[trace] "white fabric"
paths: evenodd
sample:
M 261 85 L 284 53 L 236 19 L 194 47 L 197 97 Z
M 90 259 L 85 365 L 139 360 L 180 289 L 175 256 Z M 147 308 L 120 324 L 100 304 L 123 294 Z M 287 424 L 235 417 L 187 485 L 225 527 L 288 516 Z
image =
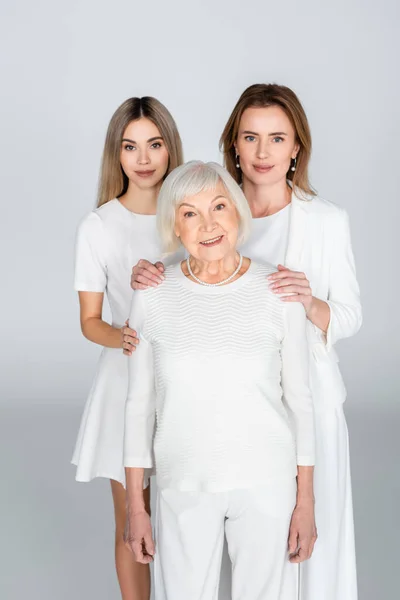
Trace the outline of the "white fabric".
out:
M 310 355 L 310 381 L 316 413 L 317 461 L 315 480 L 319 534 L 314 557 L 301 567 L 306 593 L 300 600 L 320 600 L 326 596 L 330 600 L 357 600 L 354 546 L 354 536 L 348 443 L 345 420 L 341 405 L 347 396 L 333 345 L 339 339 L 353 335 L 358 331 L 362 320 L 359 292 L 355 271 L 347 214 L 345 210 L 330 202 L 317 198 L 302 199 L 293 193 L 290 211 L 290 222 L 288 243 L 284 261 L 274 259 L 267 235 L 264 244 L 259 242 L 253 248 L 250 238 L 247 254 L 258 261 L 282 262 L 292 269 L 304 271 L 310 280 L 314 295 L 330 304 L 332 316 L 327 338 L 311 323 L 307 323 Z M 105 349 L 100 360 L 95 381 L 86 405 L 73 461 L 78 465 L 77 480 L 87 481 L 96 476 L 104 476 L 124 482 L 123 461 L 123 440 L 127 360 L 119 350 Z M 115 200 L 88 216 L 88 220 L 94 221 L 93 229 L 101 230 L 108 219 L 107 212 L 115 214 L 113 230 L 117 244 L 121 230 L 132 227 L 132 236 L 128 234 L 128 253 L 121 247 L 121 261 L 126 257 L 130 264 L 121 275 L 121 284 L 130 296 L 129 281 L 131 268 L 138 258 L 158 259 L 160 255 L 153 217 L 138 217 L 139 222 L 134 223 L 132 214 Z M 84 283 L 94 291 L 104 291 L 106 260 L 101 255 L 103 243 L 93 246 L 92 266 L 84 270 L 90 277 Z M 95 237 L 100 243 L 104 238 L 90 231 L 85 236 L 86 225 L 82 224 L 77 241 L 77 259 L 80 255 L 79 246 L 87 238 Z M 141 226 L 150 228 L 153 220 L 153 235 L 139 237 Z M 129 299 L 126 310 L 120 311 L 119 322 L 123 323 L 129 310 Z M 326 426 L 327 414 L 336 422 L 336 426 Z M 92 250 L 88 249 L 85 262 L 90 258 Z M 344 487 L 336 486 L 338 481 L 345 482 Z M 335 596 L 329 595 L 327 590 L 335 590 Z M 117 209 L 120 213 L 123 222 L 117 218 Z M 81 272 L 77 260 L 77 273 Z M 323 554 L 317 549 L 324 547 Z M 241 331 L 234 329 L 239 337 Z M 262 221 L 254 220 L 258 226 Z
M 359 289 L 356 277 L 355 267 L 351 244 L 347 213 L 341 208 L 330 202 L 317 198 L 301 200 L 293 193 L 288 246 L 285 259 L 285 266 L 305 273 L 310 282 L 313 295 L 329 304 L 331 309 L 331 317 L 327 336 L 309 321 L 308 326 L 308 334 L 311 357 L 310 364 L 310 377 L 316 411 L 341 404 L 345 401 L 346 391 L 338 365 L 338 357 L 332 345 L 340 339 L 354 335 L 361 327 L 362 317 Z
M 158 491 L 155 540 L 156 548 L 154 569 L 155 579 L 155 597 L 159 600 L 217 600 L 223 542 L 225 532 L 232 565 L 232 600 L 297 600 L 297 582 L 298 566 L 289 562 L 287 544 L 290 521 L 296 498 L 296 479 L 290 479 L 267 486 L 245 490 L 238 490 L 214 494 L 187 492 L 165 489 Z
M 125 467 L 153 467 L 153 439 L 158 487 L 184 490 L 213 492 L 249 487 L 275 479 L 297 476 L 297 465 L 314 465 L 314 426 L 312 401 L 308 385 L 308 368 L 305 312 L 301 304 L 284 304 L 267 288 L 266 279 L 276 268 L 252 262 L 247 272 L 235 281 L 220 287 L 205 287 L 186 278 L 179 263 L 165 270 L 166 281 L 159 287 L 136 292 L 133 298 L 130 318 L 140 335 L 141 343 L 129 361 L 129 389 L 126 408 L 125 439 Z M 282 400 L 282 390 L 285 396 L 286 408 Z
M 329 408 L 316 414 L 316 462 L 314 479 L 315 499 L 315 514 L 318 531 L 318 538 L 311 560 L 300 565 L 301 590 L 299 596 L 300 600 L 357 600 L 357 584 L 354 531 L 349 451 L 347 426 L 342 406 Z
M 240 249 L 242 254 L 260 261 L 266 261 L 276 267 L 280 264 L 284 263 L 288 240 L 291 208 L 290 204 L 273 215 L 260 218 L 254 218 L 252 221 L 252 227 L 250 239 Z
M 314 484 L 316 500 L 316 519 L 319 536 L 312 559 L 301 565 L 302 592 L 299 600 L 357 600 L 355 548 L 348 439 L 345 417 L 342 408 L 346 392 L 333 344 L 340 339 L 354 335 L 361 326 L 362 315 L 347 213 L 343 208 L 320 198 L 303 197 L 293 192 L 291 206 L 288 245 L 283 263 L 291 269 L 304 272 L 310 281 L 313 295 L 329 304 L 332 311 L 327 337 L 309 321 L 307 325 L 310 355 L 310 383 L 315 409 L 315 423 L 317 442 Z M 247 254 L 256 260 L 271 261 L 269 241 L 267 231 L 262 244 L 259 238 L 254 248 L 250 239 Z
M 134 214 L 125 208 L 116 198 L 95 210 L 85 217 L 79 226 L 76 239 L 74 288 L 78 291 L 106 292 L 112 315 L 112 324 L 117 327 L 122 327 L 129 315 L 132 293 L 130 286 L 131 267 L 143 256 L 148 256 L 153 261 L 161 259 L 161 250 L 158 239 L 155 216 Z M 128 362 L 121 349 L 104 348 L 101 354 L 95 378 L 85 408 L 72 461 L 77 466 L 76 479 L 80 481 L 89 481 L 95 477 L 105 477 L 125 483 L 123 456 L 124 416 L 128 382 Z M 169 260 L 177 260 L 175 255 Z

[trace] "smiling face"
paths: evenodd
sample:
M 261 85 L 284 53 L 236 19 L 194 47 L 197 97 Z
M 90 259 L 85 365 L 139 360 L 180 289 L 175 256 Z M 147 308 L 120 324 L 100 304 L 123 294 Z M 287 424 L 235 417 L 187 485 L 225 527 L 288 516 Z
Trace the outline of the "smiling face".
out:
M 239 229 L 239 217 L 235 206 L 228 196 L 225 188 L 221 182 L 212 190 L 204 191 L 194 196 L 185 198 L 176 208 L 175 221 L 175 233 L 190 255 L 196 259 L 208 262 L 218 261 L 235 252 Z
M 240 121 L 238 136 L 235 145 L 236 152 L 239 156 L 240 166 L 243 176 L 243 182 L 247 180 L 256 185 L 274 185 L 283 180 L 285 181 L 293 158 L 295 158 L 299 150 L 299 146 L 296 142 L 294 129 L 284 110 L 278 106 L 271 106 L 267 107 L 250 107 L 244 111 Z
M 150 120 L 146 118 L 140 118 L 140 119 L 130 122 L 124 132 L 121 144 L 120 160 L 122 168 L 129 180 L 130 184 L 144 190 L 160 185 L 168 169 L 169 157 L 167 149 L 164 141 L 157 126 Z

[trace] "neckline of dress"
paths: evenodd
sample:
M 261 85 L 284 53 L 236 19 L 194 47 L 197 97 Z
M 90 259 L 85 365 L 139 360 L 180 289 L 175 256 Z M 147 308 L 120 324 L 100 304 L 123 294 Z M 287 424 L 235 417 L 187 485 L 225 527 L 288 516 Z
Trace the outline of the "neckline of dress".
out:
M 115 198 L 114 200 L 123 210 L 131 215 L 136 218 L 150 218 L 154 219 L 156 218 L 156 214 L 147 214 L 137 213 L 132 211 L 123 205 L 119 199 Z

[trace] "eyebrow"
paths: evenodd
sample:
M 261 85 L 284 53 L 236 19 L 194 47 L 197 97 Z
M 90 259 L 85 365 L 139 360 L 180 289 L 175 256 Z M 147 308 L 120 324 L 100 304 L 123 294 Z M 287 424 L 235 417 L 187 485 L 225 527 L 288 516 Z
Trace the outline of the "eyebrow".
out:
M 153 142 L 157 140 L 163 140 L 163 137 L 161 136 L 157 136 L 155 137 L 149 138 L 147 141 L 147 143 Z M 123 138 L 122 141 L 123 142 L 128 142 L 134 144 L 135 144 L 138 143 L 133 140 L 127 138 Z
M 268 134 L 270 136 L 276 136 L 278 135 L 287 136 L 287 133 L 283 132 L 273 132 Z M 253 135 L 259 135 L 258 133 L 251 131 L 246 130 L 241 132 L 242 134 Z
M 184 202 L 183 202 L 179 205 L 179 209 L 182 206 L 187 206 L 193 208 L 197 209 L 196 208 L 194 205 Z M 226 196 L 219 194 L 211 201 L 213 202 L 217 201 L 216 200 L 220 198 L 225 198 L 226 200 Z

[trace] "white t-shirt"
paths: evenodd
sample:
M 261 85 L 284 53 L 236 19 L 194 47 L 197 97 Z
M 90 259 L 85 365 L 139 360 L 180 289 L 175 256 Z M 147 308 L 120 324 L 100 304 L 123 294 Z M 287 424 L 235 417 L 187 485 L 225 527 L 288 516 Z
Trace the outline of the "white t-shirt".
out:
M 252 219 L 252 226 L 250 238 L 240 249 L 243 255 L 262 262 L 268 261 L 272 265 L 284 264 L 288 242 L 291 205 L 291 203 L 284 208 L 272 215 L 265 217 Z
M 129 363 L 129 388 L 125 419 L 125 466 L 151 468 L 155 462 L 158 485 L 163 488 L 212 492 L 250 487 L 278 478 L 296 476 L 297 465 L 314 465 L 313 405 L 308 385 L 308 355 L 305 312 L 302 304 L 284 304 L 267 288 L 266 277 L 275 271 L 273 266 L 252 262 L 247 272 L 234 282 L 218 287 L 205 287 L 186 278 L 179 263 L 166 269 L 166 279 L 163 285 L 134 293 L 131 311 L 131 320 L 140 335 L 141 342 Z
M 162 252 L 156 225 L 156 216 L 136 214 L 125 208 L 118 200 L 114 199 L 98 208 L 85 217 L 78 228 L 75 251 L 75 268 L 74 289 L 78 291 L 106 292 L 110 306 L 113 326 L 122 327 L 129 315 L 132 293 L 130 282 L 132 268 L 141 258 L 145 257 L 154 262 L 161 259 Z M 177 254 L 164 261 L 167 265 L 177 261 Z

